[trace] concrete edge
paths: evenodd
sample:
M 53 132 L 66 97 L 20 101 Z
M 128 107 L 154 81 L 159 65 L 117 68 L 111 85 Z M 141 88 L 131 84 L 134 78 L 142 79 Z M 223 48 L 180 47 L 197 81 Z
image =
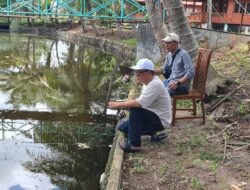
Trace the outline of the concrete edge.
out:
M 121 134 L 120 136 L 118 131 L 116 131 L 115 138 L 113 145 L 114 151 L 113 157 L 109 172 L 109 176 L 107 176 L 107 185 L 105 189 L 106 190 L 120 190 L 121 184 L 121 179 L 123 170 L 122 165 L 122 164 L 124 160 L 124 151 L 120 148 L 119 143 L 120 141 L 124 140 Z M 126 99 L 130 100 L 134 98 L 138 91 L 138 89 L 134 86 L 132 85 L 129 91 L 128 98 Z M 125 113 L 128 117 L 129 114 L 126 110 Z M 118 123 L 119 125 L 119 122 Z
M 121 135 L 118 134 L 118 132 L 116 132 L 116 140 L 113 146 L 114 146 L 114 151 L 112 163 L 111 165 L 109 174 L 107 183 L 106 190 L 118 190 L 120 189 L 120 185 L 122 173 L 122 165 L 124 157 L 124 151 L 119 147 L 119 143 L 122 139 Z

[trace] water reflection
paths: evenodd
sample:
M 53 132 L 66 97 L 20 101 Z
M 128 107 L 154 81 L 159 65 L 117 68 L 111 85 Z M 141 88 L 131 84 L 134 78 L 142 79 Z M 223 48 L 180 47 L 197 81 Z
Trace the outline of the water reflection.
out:
M 109 150 L 108 145 L 112 139 L 113 127 L 101 125 L 93 124 L 66 122 L 56 122 L 24 121 L 20 120 L 16 121 L 6 121 L 0 125 L 4 127 L 1 135 L 3 142 L 0 155 L 0 166 L 2 171 L 0 175 L 0 179 L 1 189 L 7 189 L 14 185 L 19 185 L 25 189 L 52 189 L 56 187 L 58 189 L 98 189 L 98 181 L 101 173 L 105 165 Z
M 18 35 L 0 34 L 0 104 L 1 108 L 0 143 L 0 184 L 1 190 L 10 189 L 30 189 L 34 190 L 51 189 L 93 190 L 98 189 L 99 176 L 104 170 L 109 151 L 108 145 L 112 142 L 115 122 L 111 116 L 102 115 L 110 86 L 110 75 L 118 60 L 114 57 L 89 47 L 77 45 L 53 39 L 46 39 L 39 37 Z M 119 89 L 113 86 L 111 96 L 118 93 Z
M 108 83 L 111 71 L 116 63 L 116 59 L 112 56 L 88 47 L 72 44 L 56 40 L 49 40 L 41 38 L 35 38 L 12 35 L 9 36 L 3 35 L 7 40 L 9 49 L 0 50 L 0 56 L 1 60 L 0 64 L 1 68 L 0 77 L 1 82 L 0 85 L 2 96 L 8 96 L 8 100 L 5 104 L 11 104 L 13 109 L 24 110 L 55 111 L 55 110 L 71 112 L 92 112 L 99 111 L 103 106 L 103 100 L 105 100 Z M 5 46 L 6 44 L 1 45 Z

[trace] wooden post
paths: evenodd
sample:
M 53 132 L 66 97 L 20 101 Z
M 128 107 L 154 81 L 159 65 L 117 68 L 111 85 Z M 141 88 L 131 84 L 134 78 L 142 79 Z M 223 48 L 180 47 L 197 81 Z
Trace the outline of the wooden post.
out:
M 243 10 L 241 18 L 240 28 L 239 29 L 239 33 L 241 33 L 242 26 L 243 22 L 243 19 L 245 11 L 246 0 L 244 0 L 243 6 L 241 3 L 240 11 L 242 9 Z
M 207 27 L 208 29 L 212 29 L 212 0 L 207 0 L 207 10 L 208 14 Z

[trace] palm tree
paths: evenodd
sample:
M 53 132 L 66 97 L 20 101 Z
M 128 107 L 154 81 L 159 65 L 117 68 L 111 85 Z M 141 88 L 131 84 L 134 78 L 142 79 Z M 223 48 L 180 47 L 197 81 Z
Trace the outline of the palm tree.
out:
M 193 60 L 193 62 L 196 58 L 198 50 L 198 45 L 195 39 L 191 28 L 187 20 L 181 0 L 163 0 L 163 6 L 167 11 L 168 25 L 171 31 L 177 33 L 180 37 L 182 43 L 181 46 L 189 52 Z M 149 0 L 146 0 L 146 3 L 147 11 L 149 15 L 150 22 L 154 31 L 155 35 L 155 37 L 161 49 L 161 53 L 165 52 L 164 48 L 161 44 L 161 39 L 165 37 L 168 32 L 168 29 L 164 22 L 162 18 L 161 11 L 161 7 L 155 5 L 153 1 Z
M 167 26 L 164 23 L 162 17 L 161 12 L 158 7 L 153 4 L 153 1 L 149 0 L 147 0 L 145 1 L 148 14 L 149 18 L 149 20 L 153 29 L 157 43 L 160 48 L 162 56 L 164 56 L 165 52 L 164 46 L 162 45 L 161 40 L 162 39 L 165 37 L 168 32 Z
M 163 0 L 163 3 L 166 8 L 167 11 L 169 24 L 172 30 L 179 35 L 182 43 L 182 47 L 188 51 L 194 61 L 197 55 L 198 45 L 196 41 L 192 30 L 188 22 L 188 20 L 185 14 L 184 8 L 181 0 Z

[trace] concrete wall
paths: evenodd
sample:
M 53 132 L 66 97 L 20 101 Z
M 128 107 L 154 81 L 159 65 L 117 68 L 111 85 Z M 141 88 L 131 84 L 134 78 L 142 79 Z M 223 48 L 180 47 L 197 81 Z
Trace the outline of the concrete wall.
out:
M 214 49 L 226 46 L 232 46 L 237 43 L 241 43 L 243 42 L 245 43 L 249 41 L 250 43 L 250 35 L 239 34 L 220 31 L 216 31 L 212 30 L 196 28 L 192 28 L 196 39 L 200 47 L 212 49 Z M 136 60 L 137 60 L 141 58 L 146 57 L 150 59 L 154 62 L 156 63 L 160 61 L 162 59 L 159 47 L 154 37 L 153 30 L 150 24 L 139 24 L 136 30 L 137 46 L 136 56 Z
M 153 29 L 150 24 L 138 24 L 137 28 L 136 29 L 137 49 L 136 52 L 136 60 L 138 60 L 142 58 L 147 58 L 151 59 L 154 63 L 156 63 L 161 60 L 161 54 L 160 50 L 159 45 L 158 45 L 153 32 Z
M 242 43 L 242 42 L 246 43 L 246 42 L 250 41 L 250 35 L 239 34 L 226 32 L 221 31 L 217 31 L 205 29 L 196 28 L 192 28 L 196 39 L 200 47 L 208 48 L 213 49 L 219 48 L 225 46 L 232 46 L 237 43 Z
M 129 60 L 133 61 L 136 56 L 136 53 L 135 48 L 132 48 L 116 41 L 112 41 L 110 40 L 104 39 L 101 37 L 92 37 L 84 36 L 84 34 L 74 33 L 60 31 L 58 32 L 57 33 L 57 38 L 61 40 L 66 40 L 64 41 L 75 43 L 80 45 L 82 44 L 101 49 L 101 50 L 116 56 L 120 58 L 125 60 Z

